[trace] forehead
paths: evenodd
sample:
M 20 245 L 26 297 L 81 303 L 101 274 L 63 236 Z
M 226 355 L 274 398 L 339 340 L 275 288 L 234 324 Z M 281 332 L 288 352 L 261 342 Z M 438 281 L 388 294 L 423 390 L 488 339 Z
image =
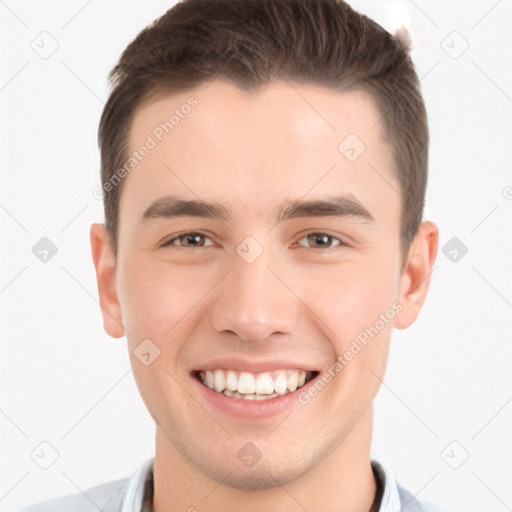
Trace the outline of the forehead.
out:
M 138 107 L 134 115 L 129 140 L 130 152 L 139 153 L 135 165 L 128 174 L 121 199 L 121 209 L 135 222 L 144 207 L 159 197 L 169 194 L 192 198 L 221 199 L 230 208 L 248 217 L 274 208 L 277 201 L 297 199 L 308 194 L 312 198 L 323 194 L 366 195 L 366 205 L 374 207 L 379 195 L 389 194 L 393 185 L 398 188 L 394 175 L 391 153 L 382 136 L 380 123 L 381 115 L 371 97 L 363 91 L 339 92 L 324 87 L 283 82 L 269 83 L 256 90 L 245 92 L 229 81 L 216 80 L 192 89 L 160 93 Z

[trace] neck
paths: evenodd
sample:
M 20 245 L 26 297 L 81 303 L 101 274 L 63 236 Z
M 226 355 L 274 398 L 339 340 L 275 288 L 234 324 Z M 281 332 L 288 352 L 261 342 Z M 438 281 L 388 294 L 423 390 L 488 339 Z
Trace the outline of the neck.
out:
M 302 512 L 306 510 L 349 510 L 353 512 L 369 512 L 375 496 L 376 484 L 371 467 L 370 452 L 372 430 L 373 410 L 371 406 L 352 428 L 348 435 L 326 457 L 293 480 L 282 485 L 259 491 L 249 491 L 225 485 L 206 476 L 188 462 L 177 450 L 163 429 L 157 425 L 155 443 L 153 508 L 155 512 L 194 511 L 206 512 L 233 511 L 255 512 L 263 510 L 272 510 L 276 512 Z

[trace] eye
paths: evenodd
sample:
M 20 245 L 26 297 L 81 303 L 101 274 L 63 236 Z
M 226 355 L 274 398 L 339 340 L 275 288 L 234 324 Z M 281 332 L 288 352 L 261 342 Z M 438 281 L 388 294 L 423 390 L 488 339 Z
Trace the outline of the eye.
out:
M 315 249 L 328 249 L 340 246 L 346 246 L 347 244 L 340 239 L 329 234 L 320 232 L 314 232 L 304 236 L 299 240 L 298 245 Z M 207 247 L 214 244 L 206 244 L 205 242 L 210 239 L 205 234 L 194 232 L 189 232 L 178 236 L 167 241 L 162 244 L 162 247 L 172 246 L 176 246 L 184 248 L 190 248 Z M 302 240 L 306 240 L 307 245 L 300 243 Z
M 347 244 L 340 239 L 326 233 L 318 232 L 314 232 L 316 233 L 311 233 L 303 237 L 299 240 L 299 245 L 303 247 L 306 245 L 300 243 L 301 240 L 306 240 L 308 244 L 312 244 L 314 249 L 328 249 L 339 246 L 346 246 Z M 335 241 L 339 242 L 334 245 L 331 244 Z
M 163 247 L 175 245 L 178 245 L 173 242 L 179 241 L 180 243 L 177 247 L 189 248 L 204 247 L 208 247 L 204 243 L 205 240 L 209 239 L 207 236 L 200 233 L 190 232 L 178 236 L 163 243 L 162 246 Z

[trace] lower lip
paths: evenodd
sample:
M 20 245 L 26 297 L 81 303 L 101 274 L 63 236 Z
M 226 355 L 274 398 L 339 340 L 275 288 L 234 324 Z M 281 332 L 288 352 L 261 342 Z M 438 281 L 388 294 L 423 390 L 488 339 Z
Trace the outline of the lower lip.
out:
M 256 419 L 273 417 L 287 411 L 292 410 L 300 404 L 298 400 L 298 395 L 306 390 L 308 386 L 314 383 L 315 379 L 311 380 L 305 385 L 293 392 L 280 396 L 263 400 L 255 400 L 230 397 L 209 388 L 200 382 L 193 374 L 192 378 L 198 388 L 201 402 L 205 402 L 217 410 L 240 419 Z

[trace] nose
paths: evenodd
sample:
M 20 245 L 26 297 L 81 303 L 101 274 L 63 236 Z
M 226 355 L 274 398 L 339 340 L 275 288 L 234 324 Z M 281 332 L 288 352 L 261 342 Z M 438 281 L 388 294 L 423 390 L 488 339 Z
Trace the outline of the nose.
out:
M 218 333 L 228 332 L 237 334 L 242 340 L 250 342 L 259 342 L 267 339 L 271 334 L 278 333 L 287 334 L 292 332 L 296 323 L 298 312 L 297 299 L 286 284 L 286 278 L 276 265 L 275 260 L 271 262 L 264 251 L 255 261 L 248 263 L 236 254 L 233 258 L 233 268 L 218 285 L 215 301 L 211 311 L 211 324 Z

